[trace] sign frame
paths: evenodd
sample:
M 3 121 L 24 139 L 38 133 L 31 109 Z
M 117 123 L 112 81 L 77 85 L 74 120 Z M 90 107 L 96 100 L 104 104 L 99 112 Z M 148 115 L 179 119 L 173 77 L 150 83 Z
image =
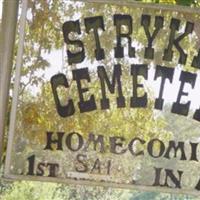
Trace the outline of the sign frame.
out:
M 156 191 L 172 193 L 180 194 L 180 190 L 172 188 L 168 188 L 148 186 L 142 186 L 134 185 L 126 184 L 128 185 L 108 182 L 99 182 L 101 181 L 96 182 L 87 180 L 81 180 L 81 176 L 79 181 L 67 178 L 62 180 L 59 178 L 46 177 L 23 175 L 15 175 L 11 174 L 10 170 L 11 160 L 12 144 L 14 136 L 15 128 L 16 108 L 18 100 L 18 92 L 20 76 L 20 61 L 23 51 L 22 49 L 19 58 L 18 65 L 15 75 L 16 79 L 14 91 L 14 97 L 12 103 L 12 108 L 10 116 L 11 118 L 9 129 L 8 141 L 8 145 L 6 157 L 5 171 L 3 179 L 12 181 L 17 180 L 27 180 L 36 181 L 53 182 L 60 183 L 77 184 L 99 186 L 130 189 L 136 189 L 142 191 Z M 74 0 L 75 2 L 98 3 L 102 4 L 107 3 L 117 5 L 124 5 L 129 6 L 127 5 L 134 6 L 144 8 L 149 8 L 165 10 L 171 11 L 175 11 L 196 14 L 200 15 L 200 8 L 190 8 L 182 6 L 174 6 L 159 4 L 135 2 L 133 1 L 126 1 L 128 2 L 109 0 L 111 1 L 103 0 Z M 183 194 L 199 195 L 199 192 L 188 190 L 186 190 L 181 192 Z M 24 10 L 28 9 L 27 8 L 27 0 L 24 0 Z M 25 11 L 23 16 L 25 18 Z M 23 41 L 23 34 L 22 39 Z

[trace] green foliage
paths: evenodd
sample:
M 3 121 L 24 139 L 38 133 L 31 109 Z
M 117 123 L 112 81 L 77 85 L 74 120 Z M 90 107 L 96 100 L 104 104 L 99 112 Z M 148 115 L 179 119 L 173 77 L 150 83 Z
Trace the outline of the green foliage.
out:
M 174 4 L 186 6 L 190 6 L 197 5 L 198 1 L 194 0 L 137 0 L 140 1 L 145 2 L 160 3 Z
M 176 3 L 179 5 L 190 6 L 196 2 L 193 0 L 176 0 Z
M 12 187 L 2 194 L 1 195 L 0 199 L 3 200 L 46 200 L 52 200 L 56 199 L 57 200 L 61 200 L 61 194 L 58 192 L 57 191 L 58 186 L 56 184 L 46 183 L 40 183 L 28 182 L 24 181 L 22 182 L 16 182 L 12 184 Z M 67 194 L 66 192 L 66 196 L 67 198 Z
M 60 184 L 51 183 L 47 183 L 20 181 L 22 182 L 14 182 L 11 187 L 6 190 L 2 193 L 1 192 L 0 200 L 55 200 L 111 200 L 109 199 L 116 200 L 120 199 L 122 200 L 126 200 L 129 198 L 130 194 L 118 189 L 114 190 L 110 188 L 97 187 L 85 186 L 72 186 L 74 185 L 68 186 Z

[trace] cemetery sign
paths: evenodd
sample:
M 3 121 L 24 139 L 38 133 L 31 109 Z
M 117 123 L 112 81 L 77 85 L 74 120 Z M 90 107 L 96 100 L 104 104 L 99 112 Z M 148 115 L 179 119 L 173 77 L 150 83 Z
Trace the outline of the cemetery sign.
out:
M 154 190 L 193 194 L 199 194 L 200 188 L 200 175 L 199 171 L 200 153 L 199 135 L 200 125 L 200 92 L 199 88 L 200 80 L 200 18 L 199 11 L 182 7 L 159 6 L 152 4 L 104 1 L 70 1 L 66 3 L 66 13 L 61 13 L 62 20 L 59 32 L 65 49 L 62 67 L 55 65 L 63 59 L 56 55 L 62 55 L 62 50 L 52 50 L 50 54 L 43 55 L 50 64 L 42 73 L 37 73 L 42 83 L 33 84 L 25 89 L 21 88 L 21 94 L 18 98 L 18 104 L 16 112 L 10 115 L 16 115 L 15 126 L 15 131 L 9 131 L 9 146 L 6 164 L 6 178 L 99 185 L 147 190 Z M 21 76 L 21 83 L 26 85 L 26 77 Z M 69 16 L 65 15 L 70 7 L 72 11 Z

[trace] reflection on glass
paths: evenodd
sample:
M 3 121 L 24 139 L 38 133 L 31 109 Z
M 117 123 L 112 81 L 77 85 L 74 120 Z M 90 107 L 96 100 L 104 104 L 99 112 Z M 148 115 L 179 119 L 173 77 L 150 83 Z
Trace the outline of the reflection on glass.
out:
M 185 193 L 196 193 L 200 190 L 199 163 L 199 123 L 200 119 L 199 86 L 199 49 L 200 33 L 198 29 L 199 25 L 199 15 L 156 9 L 138 8 L 134 6 L 121 6 L 112 4 L 73 2 L 49 4 L 50 13 L 45 9 L 40 11 L 41 4 L 32 5 L 32 10 L 39 9 L 33 16 L 29 10 L 24 61 L 21 82 L 15 134 L 12 150 L 12 162 L 10 168 L 10 173 L 17 176 L 28 175 L 39 178 L 44 177 L 50 177 L 62 182 L 78 179 L 80 181 L 91 181 L 98 184 L 102 183 L 129 188 L 145 188 L 165 190 L 172 189 Z M 137 193 L 138 197 L 131 197 L 137 199 L 145 199 L 146 193 Z M 157 199 L 157 192 L 146 195 Z M 51 6 L 60 7 L 59 11 L 55 12 Z

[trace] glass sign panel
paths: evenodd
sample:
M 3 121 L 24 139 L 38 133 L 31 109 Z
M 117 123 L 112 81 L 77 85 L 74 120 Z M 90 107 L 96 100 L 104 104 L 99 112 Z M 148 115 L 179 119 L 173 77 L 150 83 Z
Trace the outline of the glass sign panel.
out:
M 9 132 L 9 145 L 6 166 L 7 172 L 4 177 L 15 179 L 22 179 L 98 185 L 149 190 L 195 194 L 199 194 L 200 184 L 199 162 L 200 158 L 200 87 L 200 78 L 199 74 L 200 62 L 200 12 L 194 9 L 175 6 L 162 6 L 129 2 L 105 1 L 91 3 L 86 1 L 56 1 L 57 3 L 48 4 L 43 3 L 32 5 L 27 14 L 27 28 L 26 32 L 24 62 L 21 71 L 21 79 L 17 109 L 16 115 L 15 130 Z

